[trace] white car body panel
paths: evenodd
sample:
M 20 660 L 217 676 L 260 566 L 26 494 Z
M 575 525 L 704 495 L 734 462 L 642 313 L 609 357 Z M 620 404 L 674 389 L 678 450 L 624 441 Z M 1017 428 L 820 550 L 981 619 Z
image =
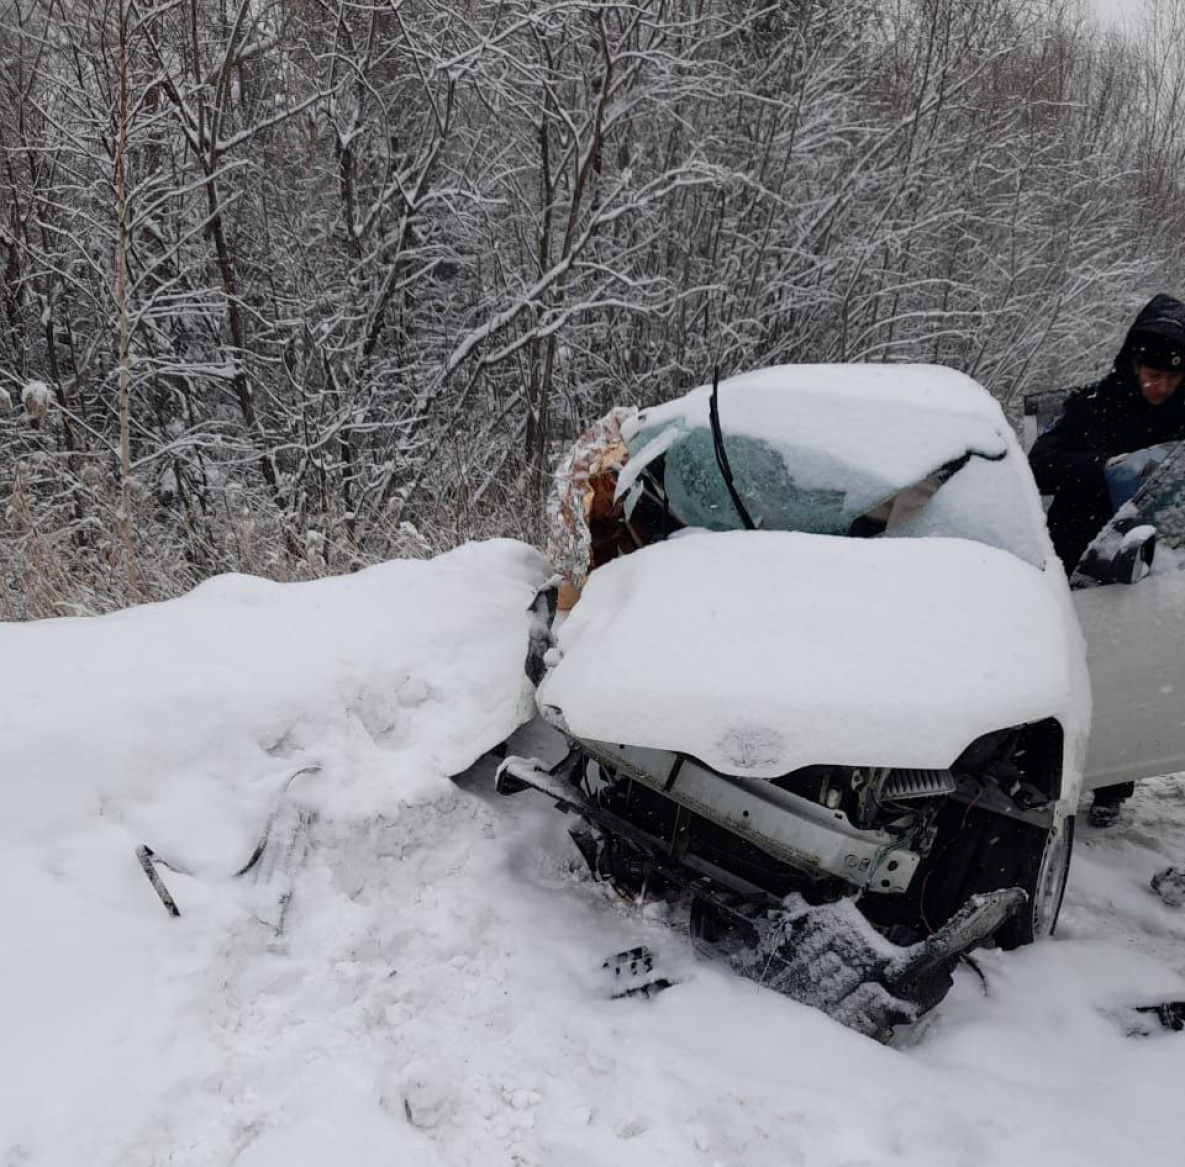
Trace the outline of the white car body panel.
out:
M 539 702 L 559 708 L 569 729 L 580 738 L 686 752 L 725 774 L 770 779 L 813 764 L 939 769 L 950 767 L 972 740 L 999 729 L 1056 717 L 1070 738 L 1083 731 L 1080 695 L 1084 687 L 1081 638 L 1065 620 L 1063 573 L 1038 569 L 1003 551 L 970 540 L 939 538 L 865 540 L 803 533 L 741 531 L 693 535 L 655 544 L 598 569 L 557 640 L 562 657 L 541 685 Z
M 1088 645 L 1088 663 L 1094 697 L 1094 711 L 1085 770 L 1085 786 L 1090 789 L 1185 769 L 1185 570 L 1158 571 L 1132 586 L 1111 585 L 1072 592 L 1073 602 Z

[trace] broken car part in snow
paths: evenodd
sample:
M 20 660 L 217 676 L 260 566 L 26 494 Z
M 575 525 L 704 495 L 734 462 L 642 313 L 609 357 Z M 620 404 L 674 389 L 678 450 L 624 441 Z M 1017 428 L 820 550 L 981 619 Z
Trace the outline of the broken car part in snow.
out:
M 909 947 L 888 942 L 847 897 L 817 905 L 808 904 L 801 896 L 788 896 L 777 911 L 759 910 L 751 899 L 743 899 L 736 910 L 723 916 L 712 902 L 701 898 L 693 908 L 692 926 L 698 945 L 713 950 L 743 975 L 804 1004 L 815 1007 L 853 1030 L 886 1042 L 894 1026 L 913 1022 L 940 1002 L 950 987 L 952 970 L 962 955 L 991 939 L 1006 922 L 1023 907 L 1027 897 L 1021 889 L 1013 888 L 971 897 L 937 932 Z
M 1150 882 L 1151 890 L 1168 906 L 1175 909 L 1185 907 L 1185 869 L 1173 866 L 1169 866 L 1158 872 L 1153 876 Z
M 295 770 L 283 783 L 276 797 L 254 849 L 245 863 L 233 874 L 237 877 L 246 874 L 259 862 L 267 846 L 277 819 L 285 808 L 285 799 L 293 783 L 302 776 L 320 773 L 322 769 L 321 764 L 314 764 Z
M 173 897 L 165 885 L 156 868 L 156 855 L 147 845 L 141 845 L 136 848 L 136 857 L 141 867 L 169 915 L 174 918 L 180 917 L 181 912 Z
M 230 876 L 237 879 L 253 872 L 256 883 L 282 883 L 266 921 L 280 931 L 291 897 L 291 873 L 303 858 L 306 850 L 308 833 L 316 817 L 309 808 L 293 806 L 287 796 L 295 780 L 305 775 L 320 773 L 322 767 L 318 763 L 293 771 L 282 784 L 251 854 Z M 184 875 L 193 874 L 183 866 L 161 857 L 146 844 L 136 848 L 137 860 L 168 913 L 175 918 L 182 914 L 157 869 L 158 864 Z
M 609 956 L 602 966 L 602 970 L 607 974 L 610 998 L 614 1000 L 639 997 L 648 999 L 676 985 L 678 981 L 654 973 L 654 955 L 646 946 L 638 946 Z
M 866 396 L 856 407 L 838 390 L 836 367 L 783 366 L 713 383 L 665 405 L 645 410 L 616 408 L 580 436 L 557 471 L 555 490 L 548 503 L 548 555 L 565 582 L 560 591 L 560 608 L 567 611 L 577 600 L 590 572 L 617 557 L 689 529 L 799 530 L 844 534 L 862 524 L 861 535 L 903 532 L 941 485 L 975 458 L 995 462 L 1005 457 L 1007 443 L 967 405 L 966 389 L 949 370 L 924 370 L 925 390 L 954 387 L 919 428 L 927 437 L 892 427 L 901 415 L 902 396 L 893 376 L 874 366 L 858 371 Z M 1039 556 L 1039 543 L 1021 540 L 1010 549 L 1032 562 Z M 944 499 L 930 509 L 940 525 L 951 522 Z M 783 392 L 788 375 L 799 392 L 797 401 Z M 993 521 L 989 543 L 1009 528 Z M 882 436 L 894 435 L 888 458 Z M 721 396 L 727 398 L 727 418 L 721 416 Z
M 696 946 L 750 979 L 820 1010 L 851 1028 L 884 1042 L 895 1025 L 913 1021 L 937 1004 L 949 989 L 951 972 L 962 955 L 991 938 L 1024 907 L 1028 897 L 1019 887 L 972 895 L 944 925 L 928 937 L 908 945 L 896 944 L 876 930 L 847 895 L 813 905 L 797 894 L 783 897 L 728 877 L 679 847 L 686 844 L 691 824 L 666 847 L 587 796 L 577 779 L 586 759 L 575 750 L 555 767 L 545 768 L 533 760 L 511 757 L 500 764 L 494 786 L 503 795 L 532 789 L 551 797 L 562 811 L 580 814 L 582 821 L 572 828 L 573 839 L 597 876 L 625 886 L 677 889 L 690 899 L 692 935 Z M 651 995 L 673 983 L 668 978 L 652 978 L 653 961 L 645 949 L 634 949 L 609 959 L 615 976 L 629 975 L 628 989 L 614 995 Z
M 1167 1000 L 1144 1004 L 1115 1006 L 1102 1009 L 1103 1014 L 1118 1024 L 1128 1037 L 1150 1037 L 1167 1031 L 1176 1033 L 1185 1030 L 1185 1000 Z

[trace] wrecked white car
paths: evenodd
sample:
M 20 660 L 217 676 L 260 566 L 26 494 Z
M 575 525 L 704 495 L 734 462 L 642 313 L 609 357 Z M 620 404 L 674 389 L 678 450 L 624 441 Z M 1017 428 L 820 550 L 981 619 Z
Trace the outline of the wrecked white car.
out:
M 1053 932 L 1065 886 L 1091 722 L 1085 648 L 1065 574 L 1046 536 L 1042 507 L 1023 453 L 998 405 L 975 381 L 945 368 L 882 366 L 784 366 L 738 376 L 642 412 L 616 411 L 570 460 L 557 505 L 557 556 L 579 601 L 559 628 L 537 696 L 542 715 L 566 735 L 574 750 L 557 768 L 510 758 L 500 774 L 504 793 L 534 785 L 580 816 L 572 834 L 597 874 L 632 892 L 675 892 L 690 900 L 692 932 L 742 970 L 878 1036 L 939 1000 L 958 954 L 991 937 L 1011 947 Z

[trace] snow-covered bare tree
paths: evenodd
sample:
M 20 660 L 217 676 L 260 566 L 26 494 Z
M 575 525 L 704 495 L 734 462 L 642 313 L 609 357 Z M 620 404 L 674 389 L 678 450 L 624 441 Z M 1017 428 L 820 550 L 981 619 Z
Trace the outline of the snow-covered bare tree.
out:
M 220 569 L 296 578 L 500 532 L 534 536 L 556 456 L 581 427 L 612 404 L 659 400 L 723 371 L 791 360 L 936 360 L 971 371 L 1004 401 L 1099 370 L 1140 298 L 1175 283 L 1182 259 L 1183 0 L 1152 0 L 1134 36 L 1103 35 L 1072 0 L 228 0 L 227 4 L 0 0 L 0 615 L 85 611 L 175 592 Z

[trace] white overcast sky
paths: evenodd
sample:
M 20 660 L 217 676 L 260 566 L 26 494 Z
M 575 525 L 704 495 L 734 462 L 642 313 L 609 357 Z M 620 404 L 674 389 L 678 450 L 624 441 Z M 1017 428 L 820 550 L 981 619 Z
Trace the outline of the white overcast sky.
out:
M 1099 16 L 1108 22 L 1121 23 L 1137 14 L 1142 7 L 1142 0 L 1089 0 L 1090 5 Z

